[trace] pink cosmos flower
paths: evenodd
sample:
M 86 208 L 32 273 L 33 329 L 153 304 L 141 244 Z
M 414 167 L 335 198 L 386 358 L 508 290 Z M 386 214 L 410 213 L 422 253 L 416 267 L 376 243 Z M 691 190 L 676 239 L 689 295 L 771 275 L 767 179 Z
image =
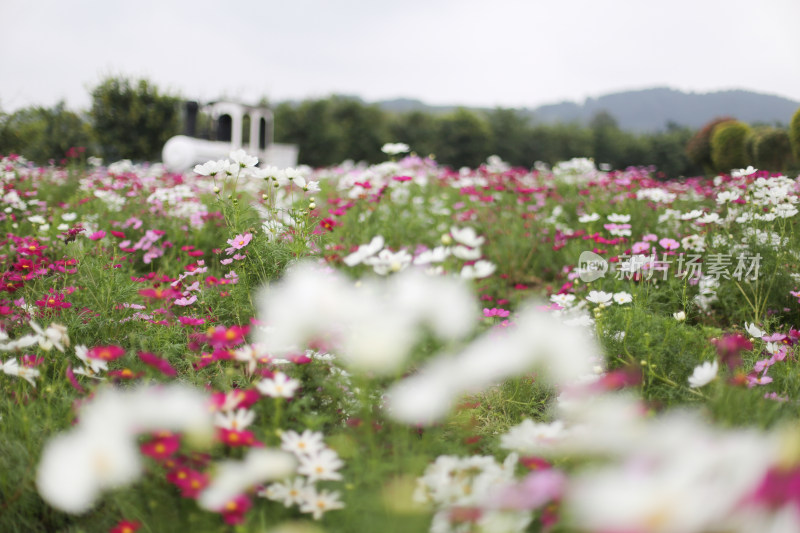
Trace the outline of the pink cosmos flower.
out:
M 109 533 L 134 533 L 141 528 L 141 523 L 137 521 L 133 520 L 122 520 L 109 530 Z
M 195 295 L 190 295 L 192 296 L 179 298 L 173 301 L 174 304 L 180 306 L 188 306 L 196 302 L 197 300 L 197 296 Z
M 43 299 L 35 301 L 36 305 L 40 307 L 49 308 L 70 308 L 72 304 L 64 300 L 64 295 L 52 292 L 43 298 Z
M 203 325 L 206 319 L 187 316 L 178 316 L 178 320 L 181 324 L 185 326 L 194 325 Z
M 741 364 L 741 359 L 740 352 L 752 350 L 753 346 L 750 341 L 740 334 L 728 334 L 719 339 L 712 341 L 715 344 L 720 360 L 732 370 Z
M 510 311 L 504 309 L 496 308 L 484 308 L 483 313 L 484 317 L 509 317 Z
M 155 434 L 155 439 L 140 445 L 140 449 L 143 454 L 161 461 L 171 458 L 178 450 L 180 446 L 180 436 L 166 431 Z
M 752 388 L 758 385 L 766 385 L 772 382 L 774 380 L 770 376 L 764 375 L 758 377 L 754 374 L 749 374 L 751 375 L 746 376 L 747 382 L 747 387 Z
M 240 495 L 225 504 L 225 506 L 219 511 L 222 515 L 225 523 L 232 525 L 242 524 L 244 521 L 244 516 L 252 505 L 251 499 L 244 495 Z
M 145 352 L 139 352 L 138 356 L 142 362 L 158 370 L 163 374 L 170 377 L 177 375 L 177 371 L 173 368 L 167 360 L 160 358 L 153 353 Z
M 243 248 L 249 244 L 253 237 L 251 233 L 247 233 L 238 235 L 232 239 L 227 240 L 227 243 L 231 246 L 225 250 L 228 255 L 231 255 L 235 253 L 235 250 L 239 250 Z
M 674 250 L 679 248 L 680 244 L 676 240 L 669 238 L 662 238 L 659 242 L 663 249 L 670 250 Z
M 98 359 L 105 361 L 110 361 L 115 360 L 125 355 L 125 351 L 122 347 L 114 345 L 110 345 L 108 346 L 96 346 L 88 350 L 87 355 L 89 358 Z
M 102 230 L 95 232 L 88 236 L 89 239 L 95 241 L 99 240 L 105 237 L 106 236 L 106 232 Z
M 553 469 L 545 469 L 532 472 L 519 483 L 506 487 L 498 493 L 492 502 L 493 506 L 503 509 L 527 510 L 539 508 L 549 502 L 559 500 L 565 490 L 567 478 L 561 471 Z
M 788 398 L 783 396 L 779 396 L 777 393 L 773 392 L 769 393 L 766 393 L 764 396 L 765 399 L 767 399 L 783 403 L 784 402 L 788 401 Z
M 206 341 L 215 348 L 222 348 L 235 346 L 244 342 L 244 338 L 249 330 L 249 326 L 242 326 L 234 325 L 229 328 L 221 325 L 214 327 L 210 327 L 206 332 Z
M 208 485 L 209 481 L 208 475 L 198 471 L 189 468 L 185 466 L 180 466 L 168 472 L 166 479 L 181 490 L 181 495 L 185 498 L 196 498 L 199 493 Z

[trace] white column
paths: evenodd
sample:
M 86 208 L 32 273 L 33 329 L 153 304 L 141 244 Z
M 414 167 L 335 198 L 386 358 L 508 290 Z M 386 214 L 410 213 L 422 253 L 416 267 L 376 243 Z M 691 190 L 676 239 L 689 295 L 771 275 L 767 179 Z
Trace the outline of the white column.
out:
M 250 130 L 249 153 L 254 154 L 258 153 L 259 149 L 259 127 L 261 116 L 260 112 L 252 111 L 250 114 Z
M 232 119 L 232 145 L 233 149 L 237 149 L 242 147 L 242 135 L 243 117 L 243 113 L 241 109 L 232 109 L 231 117 Z

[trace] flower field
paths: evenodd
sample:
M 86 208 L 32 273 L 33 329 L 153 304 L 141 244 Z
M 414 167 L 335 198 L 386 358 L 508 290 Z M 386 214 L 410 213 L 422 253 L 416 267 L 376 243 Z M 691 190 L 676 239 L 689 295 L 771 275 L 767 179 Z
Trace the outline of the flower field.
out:
M 800 532 L 800 435 L 799 414 L 800 241 L 797 232 L 799 179 L 748 167 L 715 177 L 658 182 L 653 169 L 600 170 L 586 158 L 531 169 L 513 168 L 494 156 L 478 168 L 449 169 L 398 144 L 384 146 L 388 161 L 374 166 L 346 164 L 321 169 L 262 167 L 242 150 L 179 175 L 154 165 L 70 161 L 66 166 L 39 168 L 14 155 L 0 158 L 3 294 L 0 298 L 0 532 L 324 532 L 509 532 L 538 531 L 604 533 Z

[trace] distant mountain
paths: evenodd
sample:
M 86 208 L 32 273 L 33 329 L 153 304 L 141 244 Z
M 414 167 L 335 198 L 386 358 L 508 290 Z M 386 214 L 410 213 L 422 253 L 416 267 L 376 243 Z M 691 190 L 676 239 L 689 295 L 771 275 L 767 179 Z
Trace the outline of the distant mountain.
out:
M 436 106 L 426 104 L 420 100 L 405 98 L 399 98 L 390 100 L 383 100 L 376 103 L 379 107 L 389 112 L 402 113 L 417 111 L 429 113 L 446 113 L 454 110 L 459 106 L 453 105 Z M 477 110 L 475 107 L 469 109 Z
M 668 88 L 654 88 L 642 90 L 621 92 L 588 99 L 582 104 L 566 102 L 544 105 L 534 109 L 524 108 L 517 110 L 531 118 L 534 123 L 565 123 L 576 122 L 587 125 L 598 112 L 606 111 L 615 117 L 621 129 L 638 132 L 652 132 L 666 129 L 669 123 L 697 128 L 718 116 L 730 116 L 751 124 L 788 124 L 793 114 L 800 106 L 800 102 L 778 96 L 741 90 L 733 90 L 708 93 L 688 93 Z M 453 109 L 457 106 L 429 106 L 418 100 L 408 98 L 376 102 L 383 109 L 394 112 L 422 111 L 431 112 L 445 112 Z

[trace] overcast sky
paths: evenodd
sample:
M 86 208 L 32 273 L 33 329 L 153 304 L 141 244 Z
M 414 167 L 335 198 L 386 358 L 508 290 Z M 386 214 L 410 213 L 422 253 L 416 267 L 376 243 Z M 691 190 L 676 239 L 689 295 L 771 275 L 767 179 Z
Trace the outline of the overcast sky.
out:
M 580 101 L 615 91 L 663 86 L 697 92 L 739 88 L 800 99 L 800 0 L 406 0 L 394 2 L 371 0 L 0 0 L 0 109 L 7 111 L 30 105 L 50 106 L 63 98 L 72 109 L 88 108 L 90 89 L 106 76 L 146 77 L 162 89 L 190 99 L 207 100 L 226 97 L 254 103 L 264 95 L 272 101 L 326 96 L 333 93 L 357 95 L 369 101 L 399 97 L 417 98 L 431 104 L 526 107 L 566 100 Z

